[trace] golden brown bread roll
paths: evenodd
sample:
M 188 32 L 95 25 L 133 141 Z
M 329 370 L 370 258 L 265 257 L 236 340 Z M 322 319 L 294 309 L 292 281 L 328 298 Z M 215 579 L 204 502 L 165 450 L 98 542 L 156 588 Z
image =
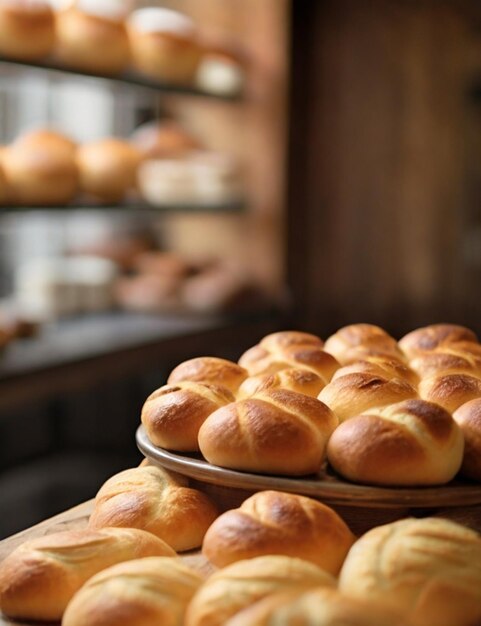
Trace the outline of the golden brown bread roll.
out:
M 26 0 L 1 0 L 0 5 L 0 54 L 10 57 L 25 60 L 37 60 L 47 55 L 53 47 L 55 35 L 54 22 L 54 14 L 47 2 Z
M 203 581 L 201 576 L 178 559 L 166 557 L 148 557 L 112 566 L 91 578 L 75 595 L 67 607 L 62 622 L 62 626 L 142 626 L 151 626 L 155 624 L 166 626 L 183 626 L 186 608 L 192 597 Z
M 175 556 L 175 552 L 164 542 L 150 533 L 135 529 L 110 528 L 99 530 L 65 531 L 26 542 L 13 551 L 0 565 L 0 610 L 9 617 L 30 620 L 55 621 L 60 620 L 69 600 L 91 576 L 104 569 L 119 562 L 150 556 Z
M 310 346 L 323 347 L 323 342 L 321 338 L 313 334 L 300 331 L 279 331 L 266 336 L 258 343 L 261 347 L 269 351 L 283 350 L 294 347 L 312 345 Z
M 425 400 L 436 403 L 452 413 L 463 404 L 475 398 L 481 397 L 481 380 L 472 376 L 465 374 L 439 374 L 421 380 L 419 387 L 419 396 Z
M 399 342 L 399 346 L 405 355 L 410 359 L 425 352 L 433 350 L 438 347 L 456 342 L 463 341 L 478 343 L 477 335 L 471 330 L 462 326 L 453 324 L 434 324 L 413 331 L 404 336 Z
M 11 145 L 16 147 L 29 148 L 29 147 L 34 148 L 39 145 L 42 146 L 47 146 L 52 149 L 62 150 L 70 156 L 74 156 L 77 148 L 77 145 L 71 138 L 64 134 L 47 128 L 40 128 L 35 130 L 31 130 L 20 134 Z
M 248 374 L 246 370 L 235 363 L 227 360 L 215 357 L 198 357 L 186 361 L 178 365 L 170 374 L 168 378 L 168 384 L 176 384 L 185 381 L 208 383 L 222 386 L 235 393 L 242 382 L 247 378 Z
M 216 507 L 206 495 L 195 489 L 188 488 L 173 475 L 156 466 L 143 466 L 123 471 L 107 480 L 96 495 L 95 506 L 89 521 L 90 528 L 115 527 L 140 528 L 159 537 L 177 551 L 184 551 L 199 547 L 208 528 L 218 515 Z
M 465 444 L 463 460 L 460 472 L 463 476 L 470 478 L 477 481 L 481 481 L 481 398 L 472 400 L 460 406 L 453 414 L 453 418 L 461 429 L 464 436 Z
M 330 409 L 321 402 L 305 395 L 282 389 L 274 389 L 259 393 L 254 397 L 230 404 L 212 413 L 202 425 L 199 431 L 198 441 L 201 452 L 210 463 L 224 467 L 240 470 L 285 475 L 302 475 L 318 472 L 323 461 L 328 438 L 338 423 L 338 419 Z
M 127 23 L 128 32 L 132 55 L 134 64 L 138 70 L 156 79 L 183 84 L 188 83 L 193 83 L 201 56 L 201 49 L 197 37 L 196 29 L 192 20 L 183 14 L 164 8 L 150 7 L 136 10 L 130 16 Z
M 254 396 L 260 392 L 272 389 L 286 389 L 307 395 L 316 398 L 325 384 L 322 378 L 313 372 L 308 370 L 298 368 L 284 369 L 274 374 L 272 374 L 250 377 L 245 380 L 241 385 L 236 395 L 238 399 L 242 399 Z
M 366 356 L 361 360 L 355 361 L 338 369 L 333 376 L 333 380 L 342 376 L 353 373 L 366 373 L 371 374 L 389 379 L 398 378 L 406 380 L 414 387 L 419 383 L 419 376 L 409 367 L 404 363 L 398 360 L 389 357 L 379 356 Z
M 337 575 L 349 549 L 355 540 L 354 536 L 340 517 L 332 509 L 313 499 L 294 494 L 272 491 L 263 491 L 255 494 L 243 502 L 240 508 L 228 511 L 217 518 L 206 533 L 202 548 L 203 555 L 216 566 L 223 567 L 237 561 L 269 554 L 280 554 L 299 558 L 312 562 L 331 574 Z
M 126 141 L 113 138 L 109 138 L 85 144 L 78 149 L 77 162 L 80 174 L 80 182 L 81 190 L 99 200 L 106 202 L 116 202 L 122 200 L 129 190 L 133 189 L 136 184 L 137 170 L 141 160 L 140 153 Z
M 185 626 L 223 626 L 229 618 L 248 606 L 272 593 L 287 589 L 305 589 L 311 587 L 334 587 L 337 583 L 332 576 L 312 563 L 299 559 L 285 556 L 271 555 L 237 562 L 215 573 L 202 585 L 194 596 L 187 610 L 185 622 Z
M 345 561 L 340 575 L 339 588 L 341 592 L 362 599 L 377 600 L 400 611 L 407 611 L 414 624 L 418 626 L 473 626 L 481 622 L 481 538 L 478 533 L 448 520 L 432 518 L 402 520 L 370 530 L 353 545 Z
M 451 344 L 414 357 L 410 362 L 410 367 L 422 378 L 426 378 L 438 374 L 459 373 L 466 374 L 477 377 L 481 377 L 481 354 L 477 355 L 458 348 L 453 348 Z
M 328 443 L 328 459 L 333 468 L 344 477 L 355 482 L 382 485 L 432 485 L 443 484 L 453 479 L 460 467 L 463 457 L 464 441 L 461 431 L 449 413 L 436 404 L 414 399 L 378 409 L 371 409 L 365 414 L 348 419 L 335 430 Z
M 388 609 L 381 604 L 349 597 L 332 588 L 324 587 L 306 590 L 286 591 L 270 595 L 238 613 L 226 622 L 225 626 L 409 626 L 407 618 L 398 612 Z
M 201 148 L 201 144 L 179 124 L 171 119 L 164 121 L 156 121 L 145 124 L 136 129 L 130 140 L 142 154 L 144 158 L 155 159 L 168 159 L 185 157 L 188 153 Z
M 199 429 L 205 420 L 215 411 L 219 408 L 234 402 L 234 397 L 227 388 L 211 384 L 184 381 L 178 383 L 165 385 L 154 392 L 148 397 L 142 409 L 141 420 L 149 438 L 155 445 L 168 449 L 182 451 L 194 451 L 199 449 L 198 438 Z
M 383 377 L 365 373 L 351 373 L 335 379 L 328 384 L 320 393 L 318 398 L 332 409 L 341 422 L 354 416 L 362 414 L 373 408 L 380 407 L 417 397 L 417 392 L 409 383 L 401 379 L 393 379 L 389 380 Z
M 95 8 L 94 2 L 89 2 L 86 12 L 79 6 L 56 12 L 55 29 L 56 38 L 55 47 L 55 54 L 60 61 L 71 67 L 82 70 L 102 75 L 118 74 L 128 65 L 130 58 L 129 44 L 126 29 L 122 20 L 116 15 L 102 14 L 101 3 L 97 1 Z
M 342 364 L 347 364 L 354 359 L 359 360 L 363 354 L 379 354 L 399 359 L 404 358 L 397 345 L 396 340 L 380 327 L 370 324 L 364 324 L 363 323 L 349 325 L 342 328 L 328 338 L 325 343 L 324 348 L 327 352 L 331 354 Z

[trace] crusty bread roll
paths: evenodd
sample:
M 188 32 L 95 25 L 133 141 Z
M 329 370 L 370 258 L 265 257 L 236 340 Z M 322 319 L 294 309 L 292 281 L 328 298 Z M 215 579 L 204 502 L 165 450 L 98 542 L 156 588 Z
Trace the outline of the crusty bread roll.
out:
M 335 589 L 324 587 L 306 590 L 286 591 L 270 595 L 238 613 L 226 622 L 225 626 L 283 626 L 287 625 L 298 626 L 409 626 L 408 619 L 400 612 L 388 609 L 381 604 L 350 597 L 342 594 Z
M 163 448 L 180 451 L 194 451 L 200 448 L 197 440 L 200 427 L 209 416 L 219 408 L 234 402 L 234 397 L 228 389 L 213 384 L 184 381 L 178 383 L 165 385 L 154 392 L 147 398 L 142 409 L 141 420 L 149 438 L 154 444 Z
M 471 330 L 462 326 L 451 324 L 434 324 L 413 331 L 404 336 L 399 342 L 399 346 L 407 357 L 411 359 L 420 354 L 454 342 L 464 341 L 478 343 L 477 335 Z
M 310 587 L 334 587 L 337 583 L 332 576 L 312 563 L 300 559 L 284 556 L 270 555 L 237 562 L 215 573 L 202 585 L 194 596 L 187 610 L 185 622 L 185 626 L 223 626 L 229 618 L 253 603 L 273 593 L 288 589 L 306 589 Z
M 269 351 L 283 350 L 286 349 L 299 346 L 310 346 L 323 347 L 323 342 L 321 338 L 313 334 L 300 331 L 279 331 L 266 336 L 258 343 L 261 347 Z
M 461 468 L 461 474 L 466 477 L 481 482 L 481 398 L 470 401 L 460 406 L 453 414 L 453 418 L 461 429 L 464 436 L 465 444 L 463 460 Z
M 393 358 L 382 356 L 366 356 L 361 360 L 355 361 L 338 369 L 333 376 L 333 380 L 342 376 L 353 373 L 366 373 L 371 374 L 389 379 L 398 378 L 406 380 L 414 387 L 419 383 L 419 376 L 409 367 L 405 363 Z
M 55 132 L 43 135 L 24 136 L 22 141 L 16 142 L 4 151 L 2 158 L 3 167 L 10 190 L 12 201 L 16 204 L 35 206 L 60 205 L 70 203 L 78 189 L 78 171 L 73 152 L 68 146 L 69 139 L 59 137 Z
M 473 626 L 481 622 L 481 538 L 478 533 L 448 520 L 433 518 L 406 519 L 372 529 L 357 541 L 351 549 L 341 571 L 339 584 L 340 592 L 362 599 L 378 600 L 395 609 L 408 612 L 414 624 L 418 626 Z
M 380 327 L 370 324 L 359 323 L 346 326 L 340 329 L 326 340 L 324 348 L 327 352 L 331 354 L 342 364 L 348 364 L 357 355 L 356 360 L 359 360 L 362 354 L 380 354 L 398 359 L 403 357 L 397 345 L 396 340 Z
M 142 154 L 144 158 L 153 159 L 162 159 L 183 158 L 189 153 L 202 147 L 198 140 L 189 133 L 178 123 L 173 120 L 165 120 L 146 123 L 136 129 L 130 139 L 133 144 Z
M 37 60 L 49 54 L 53 46 L 55 37 L 54 14 L 50 6 L 42 0 L 1 0 L 0 5 L 0 54 L 22 60 Z
M 201 452 L 210 463 L 223 467 L 247 471 L 285 475 L 303 475 L 318 472 L 323 461 L 328 438 L 338 423 L 338 419 L 327 406 L 315 399 L 305 395 L 282 389 L 274 389 L 259 393 L 254 397 L 230 404 L 212 413 L 204 422 L 199 431 L 198 441 Z
M 316 398 L 325 384 L 322 378 L 313 372 L 308 370 L 297 368 L 292 368 L 279 371 L 277 373 L 251 377 L 247 378 L 241 385 L 236 395 L 238 399 L 242 399 L 256 395 L 257 393 L 271 389 L 286 389 L 307 395 Z
M 85 144 L 78 149 L 77 162 L 80 174 L 80 182 L 81 190 L 99 200 L 106 202 L 116 202 L 122 200 L 129 190 L 133 189 L 136 184 L 137 170 L 141 160 L 140 153 L 126 141 L 113 138 L 109 138 Z
M 198 40 L 195 26 L 191 19 L 180 13 L 164 8 L 151 7 L 135 10 L 128 19 L 127 25 L 133 61 L 138 70 L 149 76 L 160 80 L 183 84 L 193 83 L 201 56 L 201 49 Z
M 443 484 L 453 479 L 460 468 L 463 456 L 464 442 L 462 432 L 449 413 L 436 404 L 414 399 L 395 404 L 379 409 L 371 409 L 365 414 L 348 419 L 335 430 L 328 443 L 328 459 L 333 468 L 344 477 L 355 482 L 382 485 L 432 485 Z
M 110 528 L 99 530 L 65 531 L 25 542 L 0 563 L 0 610 L 9 617 L 30 620 L 53 621 L 60 620 L 69 601 L 76 592 L 91 576 L 104 569 L 119 562 L 150 556 L 175 556 L 174 550 L 156 536 L 141 530 L 118 528 Z
M 70 67 L 102 75 L 118 74 L 128 65 L 130 57 L 128 38 L 124 22 L 115 15 L 102 15 L 100 10 L 92 11 L 94 3 L 90 2 L 86 11 L 80 5 L 56 13 L 55 31 L 56 35 L 55 54 L 58 59 Z M 96 0 L 99 10 L 103 2 Z
M 188 488 L 173 475 L 156 466 L 143 466 L 124 471 L 107 480 L 96 495 L 95 506 L 89 521 L 90 528 L 114 527 L 141 528 L 159 537 L 177 551 L 184 551 L 199 547 L 208 528 L 218 515 L 216 507 L 206 495 L 197 490 Z
M 165 626 L 182 626 L 187 605 L 204 580 L 201 576 L 178 559 L 166 557 L 149 557 L 115 565 L 104 570 L 93 577 L 77 592 L 67 607 L 61 626 L 151 626 L 155 624 Z
M 228 360 L 215 357 L 198 357 L 186 361 L 178 365 L 170 374 L 167 382 L 174 385 L 184 381 L 210 383 L 224 387 L 235 393 L 240 385 L 248 376 L 247 370 Z
M 421 380 L 419 387 L 419 396 L 425 400 L 436 403 L 448 410 L 451 414 L 463 404 L 475 398 L 481 397 L 481 379 L 465 374 L 439 374 Z
M 410 362 L 410 367 L 422 378 L 426 378 L 438 374 L 445 374 L 460 373 L 481 378 L 481 354 L 477 355 L 467 351 L 453 347 L 456 344 L 452 344 L 424 353 L 413 358 Z
M 320 393 L 318 398 L 332 409 L 341 422 L 354 416 L 362 414 L 375 407 L 380 407 L 417 397 L 417 392 L 409 383 L 401 379 L 390 379 L 366 373 L 351 373 L 335 379 L 328 384 Z
M 316 500 L 295 494 L 272 491 L 263 491 L 255 494 L 243 502 L 240 508 L 228 511 L 216 519 L 207 532 L 203 542 L 202 551 L 205 557 L 216 566 L 222 567 L 243 559 L 270 554 L 280 554 L 300 558 L 314 563 L 331 574 L 337 575 L 349 549 L 355 540 L 354 536 L 340 517 L 330 508 Z

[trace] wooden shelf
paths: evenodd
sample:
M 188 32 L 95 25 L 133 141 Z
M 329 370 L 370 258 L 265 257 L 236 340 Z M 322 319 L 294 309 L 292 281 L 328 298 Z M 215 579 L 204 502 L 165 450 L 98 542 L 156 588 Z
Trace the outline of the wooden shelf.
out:
M 241 101 L 244 95 L 240 92 L 229 94 L 219 94 L 203 90 L 193 86 L 187 86 L 157 81 L 148 77 L 132 71 L 126 71 L 119 75 L 112 76 L 100 75 L 87 71 L 69 67 L 50 59 L 37 62 L 14 59 L 0 56 L 0 62 L 15 67 L 22 69 L 29 69 L 66 74 L 91 79 L 104 80 L 123 85 L 139 87 L 153 91 L 164 93 L 168 95 L 177 95 L 199 97 L 207 98 L 229 102 Z

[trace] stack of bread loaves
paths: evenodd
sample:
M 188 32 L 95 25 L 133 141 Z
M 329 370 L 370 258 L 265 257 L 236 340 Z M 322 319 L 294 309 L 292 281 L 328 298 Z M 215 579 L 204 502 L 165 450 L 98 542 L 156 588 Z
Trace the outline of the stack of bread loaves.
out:
M 238 93 L 242 88 L 246 63 L 244 57 L 227 46 L 210 42 L 201 37 L 195 24 L 189 17 L 171 9 L 153 7 L 134 10 L 134 0 L 0 0 L 0 55 L 25 61 L 37 61 L 50 57 L 69 68 L 100 75 L 116 75 L 131 67 L 151 78 L 169 83 L 196 86 L 214 94 L 229 95 Z

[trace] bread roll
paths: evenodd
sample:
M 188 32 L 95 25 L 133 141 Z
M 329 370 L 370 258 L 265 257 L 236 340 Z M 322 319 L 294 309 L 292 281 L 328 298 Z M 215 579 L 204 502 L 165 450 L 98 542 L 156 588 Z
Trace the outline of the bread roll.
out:
M 79 149 L 77 155 L 77 161 L 79 169 L 81 190 L 99 200 L 105 202 L 117 202 L 123 199 L 129 190 L 133 189 L 136 185 L 137 169 L 140 163 L 141 157 L 139 152 L 127 142 L 117 139 L 110 138 L 82 145 Z
M 259 343 L 260 346 L 265 349 L 272 352 L 300 346 L 308 346 L 323 347 L 323 342 L 321 338 L 313 334 L 300 331 L 279 331 L 265 336 Z
M 357 541 L 351 549 L 341 571 L 339 585 L 340 591 L 357 598 L 382 602 L 394 609 L 408 612 L 414 624 L 418 626 L 473 626 L 481 621 L 481 538 L 479 534 L 451 521 L 433 518 L 406 519 L 372 529 Z
M 54 14 L 49 5 L 41 0 L 1 0 L 0 5 L 0 54 L 5 56 L 28 61 L 40 59 L 48 54 L 53 47 L 55 35 L 54 22 Z
M 453 418 L 461 429 L 464 436 L 465 444 L 463 460 L 461 468 L 461 474 L 466 477 L 481 482 L 481 398 L 472 400 L 462 405 L 453 414 Z
M 340 593 L 335 589 L 325 587 L 306 590 L 287 591 L 274 594 L 269 596 L 236 614 L 226 622 L 225 626 L 283 626 L 287 625 L 298 626 L 409 626 L 408 620 L 397 611 L 389 610 L 381 604 L 349 597 Z
M 316 374 L 308 370 L 294 368 L 282 370 L 274 374 L 249 377 L 241 384 L 237 393 L 237 398 L 242 399 L 254 396 L 258 393 L 264 391 L 271 389 L 286 389 L 307 395 L 316 398 L 324 386 L 324 381 Z
M 338 419 L 327 406 L 315 399 L 305 395 L 282 389 L 275 389 L 259 393 L 253 398 L 242 400 L 224 407 L 211 414 L 202 425 L 199 431 L 198 441 L 201 452 L 210 463 L 223 467 L 246 471 L 287 475 L 303 475 L 318 472 L 324 458 L 328 438 L 338 423 Z
M 119 562 L 150 556 L 175 556 L 175 552 L 163 541 L 151 534 L 141 530 L 131 529 L 110 528 L 101 530 L 65 531 L 25 542 L 0 563 L 0 608 L 8 617 L 28 620 L 59 621 L 70 599 L 91 576 L 104 569 Z
M 444 484 L 452 479 L 459 470 L 463 457 L 464 441 L 461 431 L 449 413 L 436 404 L 414 399 L 378 409 L 369 410 L 368 414 L 354 417 L 344 422 L 335 430 L 328 444 L 328 460 L 336 471 L 349 480 L 366 484 L 407 486 Z
M 130 54 L 127 33 L 123 21 L 116 16 L 108 14 L 102 15 L 102 2 L 95 0 L 99 11 L 92 11 L 93 2 L 89 3 L 89 7 L 84 10 L 80 6 L 57 12 L 56 17 L 56 36 L 55 55 L 63 63 L 74 68 L 101 75 L 111 75 L 120 73 L 129 64 Z
M 318 398 L 332 409 L 341 422 L 354 416 L 362 414 L 373 408 L 380 407 L 417 397 L 417 392 L 409 383 L 401 379 L 393 379 L 389 380 L 383 377 L 365 373 L 351 373 L 335 379 L 328 384 L 320 393 Z
M 459 373 L 466 374 L 479 378 L 481 377 L 481 355 L 476 355 L 462 350 L 454 349 L 450 344 L 420 355 L 414 358 L 410 362 L 410 367 L 422 378 L 427 378 L 434 375 Z
M 200 449 L 197 439 L 199 430 L 204 421 L 215 411 L 219 408 L 234 402 L 234 397 L 228 389 L 217 385 L 184 381 L 179 383 L 166 385 L 158 389 L 148 397 L 142 409 L 141 420 L 149 438 L 154 444 L 163 448 L 180 451 L 194 451 Z
M 141 153 L 144 158 L 153 159 L 162 159 L 183 158 L 189 153 L 202 147 L 200 143 L 178 123 L 172 120 L 150 122 L 145 124 L 136 129 L 130 139 L 133 144 Z
M 12 199 L 15 204 L 31 206 L 51 206 L 67 204 L 72 200 L 78 189 L 78 172 L 73 153 L 58 141 L 51 138 L 38 139 L 38 140 L 15 143 L 6 150 L 2 158 L 3 167 L 11 193 Z
M 52 150 L 64 151 L 68 156 L 73 157 L 77 149 L 77 144 L 71 138 L 64 134 L 47 128 L 40 128 L 35 130 L 31 130 L 20 134 L 12 144 L 14 147 L 30 148 L 34 149 L 39 146 L 47 147 Z
M 95 501 L 95 506 L 89 521 L 90 528 L 116 527 L 137 528 L 145 530 L 159 537 L 177 551 L 184 551 L 199 547 L 208 528 L 218 515 L 217 509 L 207 496 L 198 490 L 187 488 L 171 474 L 156 466 L 143 466 L 123 471 L 106 481 L 97 494 Z
M 223 626 L 229 618 L 253 603 L 273 593 L 288 589 L 306 589 L 310 587 L 334 587 L 336 583 L 335 579 L 325 571 L 311 563 L 300 559 L 283 556 L 270 555 L 237 562 L 215 573 L 202 585 L 194 596 L 187 610 L 185 622 L 185 626 Z
M 407 357 L 411 359 L 418 355 L 435 349 L 440 346 L 445 346 L 454 342 L 463 341 L 478 343 L 478 339 L 473 331 L 465 327 L 453 324 L 434 324 L 413 331 L 404 336 L 399 342 L 399 346 Z
M 313 563 L 333 575 L 337 575 L 349 549 L 355 538 L 344 522 L 332 509 L 313 499 L 294 494 L 272 491 L 263 491 L 255 494 L 243 502 L 240 508 L 228 511 L 220 516 L 211 526 L 205 536 L 202 549 L 204 556 L 216 566 L 223 567 L 237 561 L 262 555 L 277 554 L 300 558 Z
M 419 385 L 419 396 L 425 400 L 436 403 L 448 410 L 451 414 L 463 404 L 475 398 L 481 397 L 481 380 L 472 376 L 465 374 L 438 374 L 422 380 Z
M 419 380 L 418 376 L 412 369 L 402 362 L 392 358 L 380 356 L 365 356 L 363 360 L 355 361 L 338 369 L 333 376 L 333 380 L 342 376 L 353 373 L 365 373 L 383 377 L 387 379 L 399 378 L 405 380 L 414 387 L 418 384 Z
M 149 7 L 136 10 L 130 16 L 127 25 L 133 61 L 138 70 L 158 80 L 184 84 L 193 83 L 201 56 L 201 49 L 194 24 L 187 16 L 169 9 Z
M 155 624 L 166 626 L 183 626 L 186 608 L 190 600 L 203 581 L 200 575 L 185 565 L 178 559 L 166 557 L 150 557 L 118 564 L 104 570 L 90 579 L 75 595 L 67 607 L 61 626 L 151 626 Z
M 198 357 L 186 361 L 177 366 L 170 374 L 168 378 L 168 384 L 177 384 L 184 381 L 210 383 L 224 387 L 235 393 L 242 382 L 247 378 L 248 374 L 246 370 L 235 363 L 227 360 L 215 357 Z
M 367 355 L 371 351 L 375 354 L 382 354 L 398 359 L 403 357 L 397 345 L 396 340 L 380 327 L 369 324 L 353 324 L 342 328 L 328 338 L 325 343 L 324 348 L 327 352 L 333 355 L 340 363 L 345 364 L 352 360 L 352 351 L 360 350 L 357 353 L 357 359 L 359 359 L 364 350 Z

